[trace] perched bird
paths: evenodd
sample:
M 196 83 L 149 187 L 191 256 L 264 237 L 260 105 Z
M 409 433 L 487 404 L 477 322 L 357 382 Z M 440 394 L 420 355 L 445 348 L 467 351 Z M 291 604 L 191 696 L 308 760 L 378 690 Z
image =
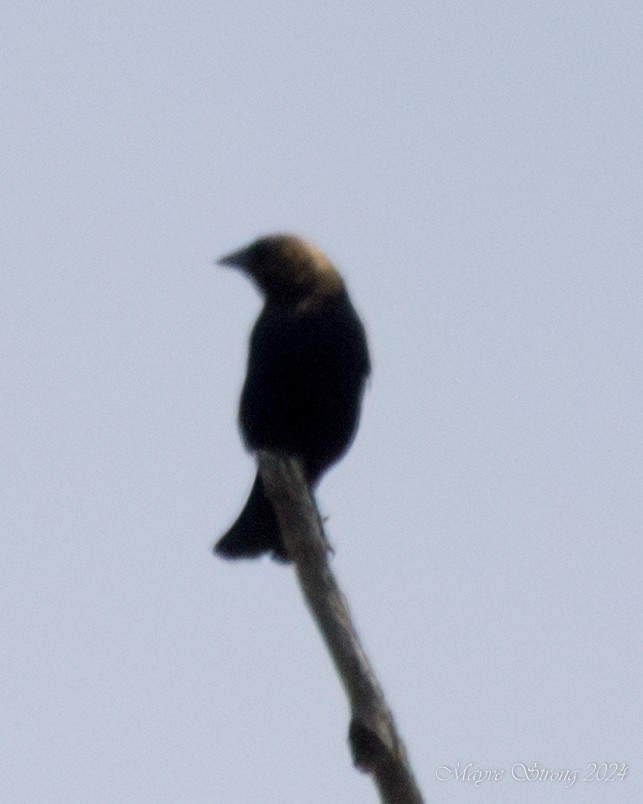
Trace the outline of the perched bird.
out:
M 327 256 L 312 244 L 295 236 L 279 234 L 261 238 L 242 249 L 219 259 L 220 264 L 240 269 L 253 280 L 264 298 L 265 304 L 251 334 L 246 378 L 240 399 L 239 424 L 245 444 L 249 450 L 267 449 L 298 457 L 302 462 L 308 484 L 313 489 L 324 472 L 346 452 L 357 430 L 365 381 L 370 371 L 370 363 L 364 327 L 352 305 L 342 278 Z M 272 505 L 266 497 L 261 476 L 257 473 L 249 498 L 237 520 L 216 545 L 215 551 L 225 558 L 249 558 L 271 551 L 275 559 L 288 560 Z

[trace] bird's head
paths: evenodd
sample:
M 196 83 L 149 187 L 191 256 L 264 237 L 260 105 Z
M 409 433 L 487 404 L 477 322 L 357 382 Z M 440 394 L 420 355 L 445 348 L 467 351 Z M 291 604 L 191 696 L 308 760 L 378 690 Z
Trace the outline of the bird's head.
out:
M 319 249 L 311 243 L 294 235 L 278 234 L 260 238 L 243 248 L 219 259 L 218 264 L 240 268 L 254 280 L 267 299 L 271 301 L 295 304 L 312 295 L 331 295 L 341 292 L 344 286 L 341 277 L 327 256 Z

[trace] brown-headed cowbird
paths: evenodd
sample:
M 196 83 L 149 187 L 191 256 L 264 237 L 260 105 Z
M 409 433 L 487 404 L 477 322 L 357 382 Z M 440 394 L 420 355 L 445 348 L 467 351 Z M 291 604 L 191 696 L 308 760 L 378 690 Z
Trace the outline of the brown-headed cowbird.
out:
M 240 268 L 253 280 L 264 297 L 265 304 L 251 334 L 247 374 L 240 401 L 239 422 L 245 445 L 250 449 L 268 449 L 298 457 L 302 462 L 308 483 L 312 489 L 327 469 L 342 456 L 351 444 L 357 428 L 365 381 L 371 369 L 364 327 L 352 305 L 342 278 L 327 256 L 309 242 L 290 235 L 274 235 L 258 239 L 248 246 L 219 260 L 220 264 Z M 261 475 L 257 473 L 248 501 L 235 523 L 217 543 L 214 551 L 226 558 L 247 558 L 270 551 L 276 559 L 288 560 L 274 511 L 264 491 Z

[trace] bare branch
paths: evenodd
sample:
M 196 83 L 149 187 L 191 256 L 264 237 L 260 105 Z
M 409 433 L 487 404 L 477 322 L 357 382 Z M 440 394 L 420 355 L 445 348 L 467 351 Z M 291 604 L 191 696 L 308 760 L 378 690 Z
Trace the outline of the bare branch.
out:
M 296 459 L 264 451 L 257 451 L 257 457 L 265 488 L 275 510 L 287 552 L 295 563 L 299 583 L 309 608 L 318 625 L 338 671 L 350 703 L 351 715 L 349 738 L 355 765 L 362 771 L 372 773 L 384 804 L 422 804 L 423 800 L 408 762 L 404 746 L 397 732 L 393 718 L 354 628 L 347 603 L 332 573 L 327 559 L 328 547 L 319 513 L 306 483 L 300 462 Z

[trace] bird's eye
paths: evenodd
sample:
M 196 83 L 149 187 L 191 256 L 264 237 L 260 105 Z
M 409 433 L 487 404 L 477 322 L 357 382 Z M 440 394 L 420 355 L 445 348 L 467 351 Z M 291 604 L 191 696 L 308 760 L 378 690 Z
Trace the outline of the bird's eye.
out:
M 269 244 L 263 240 L 258 242 L 257 242 L 253 248 L 253 255 L 254 259 L 258 262 L 262 262 L 267 260 L 270 256 L 271 249 Z

